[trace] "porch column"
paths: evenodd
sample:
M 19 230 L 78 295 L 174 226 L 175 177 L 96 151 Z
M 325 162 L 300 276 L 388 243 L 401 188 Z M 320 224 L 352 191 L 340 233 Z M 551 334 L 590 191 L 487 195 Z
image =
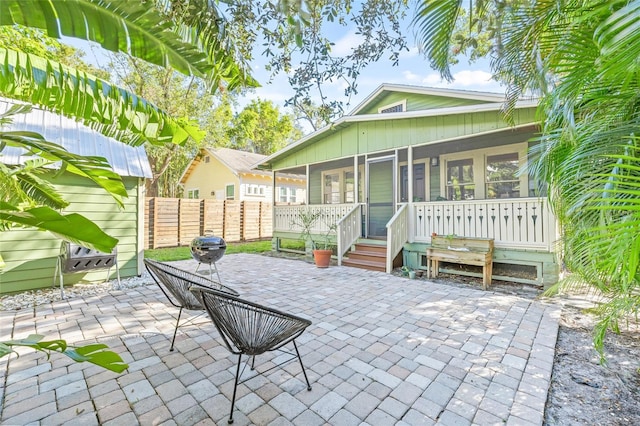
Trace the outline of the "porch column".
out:
M 279 238 L 274 239 L 273 235 L 276 228 L 276 189 L 277 191 L 276 184 L 276 172 L 274 169 L 272 172 L 272 249 L 279 253 Z
M 360 202 L 359 199 L 359 178 L 358 159 L 358 155 L 354 156 L 354 203 L 357 204 Z
M 310 194 L 310 168 L 309 164 L 306 164 L 305 168 L 306 180 L 306 187 L 305 202 L 308 206 L 310 203 L 310 198 L 309 200 Z
M 407 147 L 408 154 L 407 160 L 408 162 L 408 187 L 407 189 L 408 193 L 408 197 L 407 201 L 410 203 L 413 203 L 413 185 L 414 181 L 413 176 L 413 150 L 411 146 Z
M 408 193 L 408 198 L 407 200 L 409 204 L 408 219 L 409 221 L 407 229 L 407 237 L 409 242 L 412 243 L 414 242 L 415 230 L 415 218 L 413 204 L 414 185 L 414 181 L 413 174 L 414 176 L 413 159 L 413 147 L 408 145 L 407 151 L 407 155 L 408 167 L 407 171 L 408 175 L 408 185 L 407 189 Z

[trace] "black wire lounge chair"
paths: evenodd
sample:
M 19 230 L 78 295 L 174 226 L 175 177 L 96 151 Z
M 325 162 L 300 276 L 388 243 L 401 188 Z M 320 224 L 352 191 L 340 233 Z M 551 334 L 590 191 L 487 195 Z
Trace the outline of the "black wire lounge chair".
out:
M 308 390 L 312 390 L 295 341 L 311 323 L 312 321 L 244 300 L 238 297 L 215 290 L 205 289 L 201 287 L 192 287 L 191 290 L 203 305 L 219 332 L 225 345 L 231 353 L 238 355 L 238 359 L 231 408 L 228 423 L 233 423 L 233 414 L 237 388 L 241 374 L 240 367 L 243 355 L 247 355 L 251 358 L 251 370 L 254 369 L 256 355 L 276 350 L 291 342 L 296 353 L 283 351 L 293 356 L 283 363 L 270 368 L 263 373 L 297 358 L 299 360 Z M 244 380 L 256 377 L 255 375 Z
M 171 344 L 170 351 L 173 351 L 177 330 L 180 324 L 181 313 L 183 309 L 204 311 L 204 307 L 200 302 L 189 290 L 192 286 L 199 286 L 205 288 L 211 288 L 234 295 L 238 295 L 237 291 L 204 277 L 175 267 L 164 263 L 148 259 L 144 259 L 145 265 L 151 276 L 158 285 L 169 301 L 174 306 L 179 308 L 179 312 Z M 184 325 L 194 319 L 192 319 L 182 324 Z

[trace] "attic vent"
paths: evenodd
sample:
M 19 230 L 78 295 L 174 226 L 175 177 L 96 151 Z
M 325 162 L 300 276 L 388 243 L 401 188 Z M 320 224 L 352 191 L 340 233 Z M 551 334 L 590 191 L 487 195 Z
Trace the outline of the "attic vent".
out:
M 396 103 L 384 106 L 378 109 L 378 113 L 393 113 L 404 112 L 406 109 L 406 100 L 403 100 L 403 101 Z
M 209 156 L 205 156 L 204 158 L 204 162 L 207 163 L 211 162 L 210 161 L 210 157 Z

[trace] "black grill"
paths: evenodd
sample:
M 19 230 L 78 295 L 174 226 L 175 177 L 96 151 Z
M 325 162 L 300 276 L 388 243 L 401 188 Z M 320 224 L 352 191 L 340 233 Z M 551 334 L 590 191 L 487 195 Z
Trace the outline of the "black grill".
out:
M 226 250 L 226 244 L 223 238 L 214 236 L 201 236 L 193 239 L 190 245 L 191 255 L 197 262 L 204 263 L 213 264 L 222 258 Z
M 105 253 L 75 244 L 67 243 L 62 246 L 61 258 L 62 262 L 62 272 L 66 273 L 70 273 L 103 268 L 110 268 L 116 264 L 116 248 L 110 253 Z

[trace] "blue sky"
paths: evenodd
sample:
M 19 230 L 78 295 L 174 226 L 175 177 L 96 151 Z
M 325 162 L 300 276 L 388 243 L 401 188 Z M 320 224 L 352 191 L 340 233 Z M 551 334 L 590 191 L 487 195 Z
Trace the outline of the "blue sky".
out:
M 344 96 L 345 82 L 341 81 L 327 84 L 322 91 L 331 99 L 336 99 L 350 104 L 345 106 L 345 113 L 349 112 L 378 87 L 383 83 L 406 84 L 441 88 L 446 87 L 464 90 L 470 90 L 503 93 L 504 89 L 496 82 L 491 79 L 488 60 L 481 60 L 469 65 L 467 58 L 461 58 L 459 63 L 451 68 L 455 81 L 451 83 L 442 80 L 437 72 L 431 69 L 428 62 L 415 46 L 412 36 L 409 36 L 410 51 L 401 53 L 398 66 L 393 66 L 390 60 L 382 59 L 378 62 L 370 65 L 362 71 L 357 80 L 358 94 L 353 96 L 350 100 Z M 254 75 L 263 86 L 255 90 L 255 94 L 248 95 L 271 100 L 280 105 L 284 105 L 285 100 L 291 97 L 293 92 L 289 86 L 285 75 L 280 75 L 273 82 L 268 83 L 268 75 L 262 68 L 262 64 L 256 63 L 254 67 Z M 347 30 L 342 36 L 336 40 L 332 52 L 336 55 L 344 55 L 349 53 L 351 48 L 358 44 L 358 37 L 353 30 Z
M 483 60 L 470 64 L 465 58 L 461 58 L 459 63 L 451 69 L 455 82 L 449 83 L 442 80 L 437 72 L 431 69 L 426 59 L 418 51 L 413 39 L 411 30 L 407 24 L 403 31 L 407 36 L 410 48 L 408 52 L 402 52 L 398 66 L 393 66 L 390 60 L 384 58 L 361 71 L 357 83 L 359 92 L 348 99 L 344 96 L 345 82 L 341 81 L 326 84 L 323 88 L 323 92 L 329 99 L 343 101 L 345 114 L 349 112 L 383 83 L 406 84 L 430 87 L 447 87 L 464 90 L 484 91 L 501 93 L 505 92 L 500 85 L 491 79 L 488 60 Z M 264 69 L 265 62 L 258 52 L 252 65 L 254 76 L 263 86 L 249 93 L 240 100 L 240 108 L 256 97 L 271 100 L 285 110 L 284 102 L 294 95 L 285 75 L 279 75 L 269 82 L 269 75 Z M 333 26 L 330 31 L 335 35 L 332 53 L 339 56 L 348 54 L 351 48 L 359 43 L 358 36 L 353 28 Z M 64 42 L 85 51 L 87 61 L 97 65 L 106 65 L 108 60 L 99 46 L 93 47 L 88 43 L 77 39 L 65 38 Z

